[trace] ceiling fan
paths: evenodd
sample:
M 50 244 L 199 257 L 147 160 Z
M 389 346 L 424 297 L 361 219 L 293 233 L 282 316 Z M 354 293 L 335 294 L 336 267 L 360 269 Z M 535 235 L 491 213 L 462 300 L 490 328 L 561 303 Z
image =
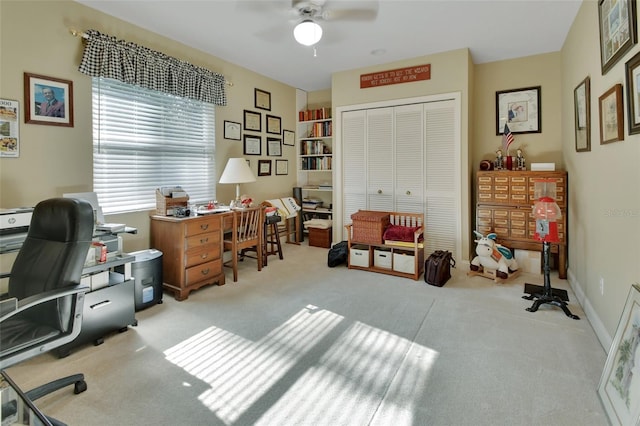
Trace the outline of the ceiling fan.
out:
M 378 1 L 336 1 L 332 2 L 327 0 L 292 0 L 291 12 L 296 18 L 298 22 L 294 28 L 293 35 L 297 42 L 306 46 L 312 46 L 319 42 L 322 37 L 323 31 L 318 21 L 368 21 L 373 20 L 377 17 L 378 7 Z

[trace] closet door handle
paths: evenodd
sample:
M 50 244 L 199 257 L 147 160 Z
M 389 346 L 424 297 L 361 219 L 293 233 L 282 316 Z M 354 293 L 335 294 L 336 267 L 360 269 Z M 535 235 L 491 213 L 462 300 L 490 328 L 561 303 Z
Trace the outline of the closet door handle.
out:
M 382 190 L 380 189 L 378 189 L 377 193 L 380 194 L 382 194 Z
M 406 193 L 406 195 L 411 195 L 411 191 L 409 190 L 407 190 Z

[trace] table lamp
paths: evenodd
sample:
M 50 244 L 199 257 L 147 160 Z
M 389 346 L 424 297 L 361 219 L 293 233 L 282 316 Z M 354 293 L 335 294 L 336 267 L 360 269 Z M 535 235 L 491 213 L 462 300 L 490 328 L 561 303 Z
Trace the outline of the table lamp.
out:
M 233 207 L 240 205 L 240 183 L 256 182 L 256 179 L 249 166 L 244 158 L 230 158 L 227 163 L 219 181 L 222 184 L 236 184 L 236 197 L 232 206 Z

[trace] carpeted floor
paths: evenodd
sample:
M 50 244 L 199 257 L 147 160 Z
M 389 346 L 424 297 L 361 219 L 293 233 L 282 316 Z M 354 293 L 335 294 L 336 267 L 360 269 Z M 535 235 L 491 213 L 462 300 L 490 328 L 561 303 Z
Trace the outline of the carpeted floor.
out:
M 278 425 L 607 425 L 607 418 L 595 391 L 607 356 L 566 282 L 552 275 L 552 286 L 569 290 L 571 310 L 583 319 L 577 321 L 567 318 L 560 309 L 544 305 L 536 314 L 524 311 L 532 302 L 522 299 L 524 282 L 542 284 L 542 276 L 525 273 L 503 285 L 482 277 L 467 277 L 464 265 L 452 271 L 454 276 L 442 289 L 404 278 L 326 266 L 327 249 L 284 244 L 284 261 L 270 256 L 269 266 L 258 272 L 253 258 L 242 261 L 237 284 L 233 282 L 228 268 L 226 286 L 202 288 L 180 303 L 166 293 L 163 303 L 136 313 L 139 324 L 125 332 L 108 335 L 101 346 L 83 346 L 61 360 L 48 353 L 7 370 L 25 390 L 68 373 L 84 372 L 89 390 L 77 396 L 69 388 L 36 402 L 43 411 L 71 425 Z

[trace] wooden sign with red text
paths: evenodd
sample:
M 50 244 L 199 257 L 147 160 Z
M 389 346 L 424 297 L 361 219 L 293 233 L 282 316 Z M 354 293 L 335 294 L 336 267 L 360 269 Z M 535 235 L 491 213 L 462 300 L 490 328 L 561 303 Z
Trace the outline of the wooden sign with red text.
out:
M 374 73 L 364 74 L 360 76 L 360 88 L 366 88 L 419 81 L 424 80 L 430 80 L 430 64 L 425 64 L 392 70 L 376 72 Z

